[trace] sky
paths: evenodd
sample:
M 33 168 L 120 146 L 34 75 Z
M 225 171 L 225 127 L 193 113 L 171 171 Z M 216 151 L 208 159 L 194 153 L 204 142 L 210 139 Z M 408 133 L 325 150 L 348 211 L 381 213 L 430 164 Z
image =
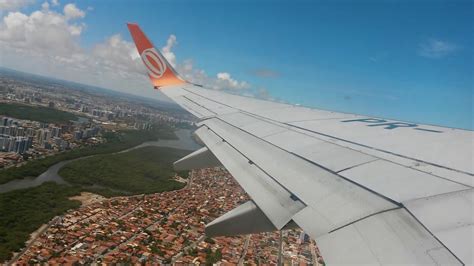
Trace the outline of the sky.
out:
M 161 99 L 161 94 L 152 89 L 126 27 L 125 22 L 136 22 L 183 77 L 216 90 L 227 90 L 235 93 L 318 108 L 474 130 L 474 37 L 474 1 L 398 0 L 348 1 L 198 1 L 104 0 L 98 1 L 42 0 L 0 0 L 0 66 Z

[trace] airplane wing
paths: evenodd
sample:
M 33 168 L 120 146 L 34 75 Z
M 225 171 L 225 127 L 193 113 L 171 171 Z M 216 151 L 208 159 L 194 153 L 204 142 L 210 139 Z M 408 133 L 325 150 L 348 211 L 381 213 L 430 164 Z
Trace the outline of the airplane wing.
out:
M 410 264 L 464 265 L 473 263 L 474 219 L 474 164 L 473 160 L 474 132 L 465 130 L 426 125 L 367 116 L 314 109 L 250 98 L 207 89 L 190 83 L 181 78 L 135 23 L 127 24 L 154 86 L 200 120 L 195 134 L 207 146 L 174 163 L 177 169 L 191 169 L 222 165 L 229 171 L 250 196 L 252 200 L 223 215 L 206 226 L 206 233 L 211 236 L 253 233 L 299 227 L 316 240 L 326 262 L 330 264 L 359 264 L 363 265 Z

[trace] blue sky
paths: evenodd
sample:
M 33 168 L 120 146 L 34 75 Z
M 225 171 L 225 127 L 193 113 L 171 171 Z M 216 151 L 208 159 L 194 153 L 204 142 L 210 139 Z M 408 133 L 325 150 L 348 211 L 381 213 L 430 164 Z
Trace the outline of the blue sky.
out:
M 88 12 L 82 21 L 87 25 L 78 40 L 81 46 L 90 48 L 119 32 L 127 42 L 131 40 L 124 22 L 138 22 L 156 46 L 163 47 L 171 33 L 177 37 L 178 44 L 173 48 L 178 62 L 191 58 L 195 67 L 203 70 L 210 75 L 225 71 L 231 73 L 234 79 L 247 81 L 254 90 L 266 89 L 272 97 L 294 103 L 327 109 L 463 128 L 473 129 L 474 51 L 473 39 L 474 27 L 474 5 L 471 1 L 249 1 L 76 1 L 76 6 Z M 39 8 L 39 3 L 22 9 L 25 14 Z

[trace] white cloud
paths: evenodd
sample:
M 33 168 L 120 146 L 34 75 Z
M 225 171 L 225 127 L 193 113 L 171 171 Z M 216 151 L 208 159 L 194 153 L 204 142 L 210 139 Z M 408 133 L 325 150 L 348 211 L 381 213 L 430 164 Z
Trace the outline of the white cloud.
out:
M 219 72 L 221 73 L 217 73 L 217 83 L 219 83 L 215 85 L 222 85 L 220 86 L 214 87 L 215 89 L 219 89 L 220 87 L 232 89 L 246 89 L 250 87 L 248 83 L 244 81 L 240 82 L 232 78 L 230 74 L 226 72 Z
M 81 34 L 83 26 L 69 23 L 64 15 L 47 9 L 35 11 L 28 16 L 20 12 L 11 12 L 6 15 L 0 25 L 0 44 L 3 49 L 12 49 L 18 51 L 22 51 L 28 55 L 34 54 L 44 56 L 48 55 L 59 56 L 67 56 L 81 50 L 75 37 Z
M 51 0 L 51 4 L 54 6 L 58 6 L 59 4 L 59 0 Z
M 75 4 L 71 3 L 64 5 L 64 12 L 66 19 L 76 19 L 85 17 L 85 12 L 82 10 L 76 7 Z
M 243 91 L 251 88 L 250 84 L 244 81 L 239 81 L 232 78 L 230 74 L 226 72 L 222 72 L 218 73 L 215 77 L 209 76 L 204 70 L 200 69 L 195 69 L 193 60 L 187 59 L 182 62 L 177 64 L 176 67 L 177 72 L 185 79 L 193 83 L 199 84 L 211 89 L 218 90 L 236 90 Z
M 152 90 L 144 67 L 133 43 L 124 39 L 118 34 L 111 36 L 89 48 L 80 47 L 80 38 L 87 25 L 80 20 L 87 14 L 72 4 L 65 4 L 63 12 L 51 9 L 47 3 L 40 9 L 28 14 L 20 12 L 10 12 L 0 19 L 0 52 L 2 56 L 1 65 L 32 73 L 49 76 L 141 95 L 160 98 L 159 94 Z M 246 81 L 239 81 L 226 72 L 222 72 L 214 76 L 207 75 L 204 70 L 196 68 L 192 60 L 185 60 L 179 63 L 173 50 L 177 43 L 176 35 L 170 35 L 166 44 L 162 49 L 162 53 L 185 79 L 218 90 L 224 89 L 246 91 L 250 86 Z M 50 5 L 54 5 L 52 0 Z
M 97 44 L 92 50 L 91 55 L 94 60 L 94 64 L 111 71 L 115 71 L 122 76 L 126 76 L 129 74 L 134 75 L 138 74 L 143 77 L 145 72 L 140 60 L 134 44 L 125 40 L 118 34 L 116 34 L 107 39 L 105 42 Z
M 452 54 L 458 50 L 459 48 L 458 46 L 454 44 L 449 42 L 436 39 L 430 39 L 420 44 L 419 47 L 418 54 L 421 56 L 429 58 L 440 58 L 445 57 Z
M 48 10 L 49 8 L 49 3 L 48 2 L 44 2 L 41 6 L 43 10 Z
M 227 89 L 230 90 L 238 90 L 247 89 L 251 87 L 247 82 L 243 81 L 238 81 L 231 77 L 230 73 L 224 72 L 218 73 L 215 78 L 210 77 L 206 74 L 204 70 L 196 69 L 194 68 L 192 60 L 185 60 L 181 63 L 177 63 L 176 56 L 172 49 L 177 45 L 177 40 L 176 36 L 172 34 L 169 37 L 165 46 L 161 50 L 162 54 L 168 61 L 177 71 L 185 79 L 197 84 L 200 84 L 212 89 L 221 90 Z
M 163 55 L 173 67 L 176 67 L 176 57 L 174 53 L 170 50 L 177 44 L 176 36 L 172 34 L 173 35 L 170 35 L 165 46 L 162 49 L 162 53 Z
M 34 2 L 34 0 L 0 0 L 0 12 L 9 11 L 13 11 L 18 10 Z

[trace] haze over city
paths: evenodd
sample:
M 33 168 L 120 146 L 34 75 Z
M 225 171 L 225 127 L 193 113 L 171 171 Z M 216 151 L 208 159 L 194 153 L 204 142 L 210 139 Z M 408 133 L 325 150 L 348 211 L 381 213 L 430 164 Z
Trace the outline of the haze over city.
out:
M 213 1 L 195 2 L 191 1 L 167 2 L 138 1 L 134 3 L 119 1 L 110 6 L 109 2 L 85 1 L 5 1 L 1 4 L 0 43 L 2 51 L 0 66 L 151 97 L 164 98 L 161 94 L 149 90 L 149 83 L 143 76 L 145 72 L 125 27 L 126 22 L 139 22 L 170 62 L 186 78 L 219 90 L 226 89 L 236 93 L 332 110 L 399 119 L 409 121 L 472 129 L 473 53 L 472 1 L 427 1 L 363 3 L 306 1 L 291 2 L 281 1 L 256 3 L 235 1 L 223 3 Z

